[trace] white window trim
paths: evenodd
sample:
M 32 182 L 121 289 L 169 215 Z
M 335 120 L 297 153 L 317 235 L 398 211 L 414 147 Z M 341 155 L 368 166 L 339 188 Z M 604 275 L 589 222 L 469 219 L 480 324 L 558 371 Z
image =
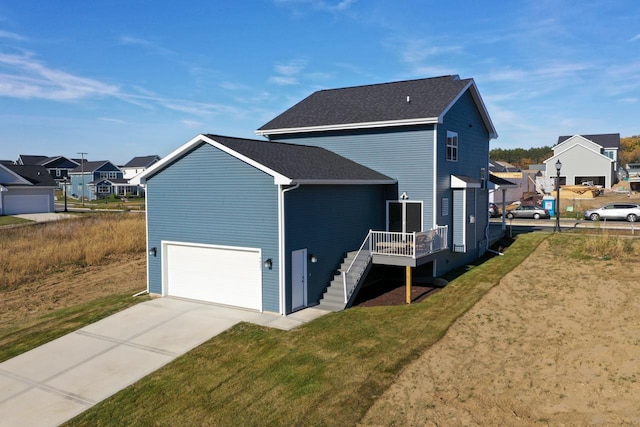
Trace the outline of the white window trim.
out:
M 446 151 L 445 153 L 447 162 L 448 161 L 458 162 L 458 152 L 459 148 L 458 139 L 458 132 L 447 131 L 446 142 Z M 451 151 L 451 158 L 449 155 Z

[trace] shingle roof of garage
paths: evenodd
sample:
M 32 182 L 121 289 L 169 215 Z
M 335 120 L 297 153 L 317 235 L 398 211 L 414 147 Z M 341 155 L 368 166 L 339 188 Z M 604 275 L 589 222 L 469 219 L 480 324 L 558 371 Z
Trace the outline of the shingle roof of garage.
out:
M 40 187 L 56 187 L 57 185 L 55 181 L 49 173 L 43 166 L 29 165 L 6 165 L 4 166 L 31 183 L 32 185 Z
M 266 167 L 296 182 L 323 181 L 340 182 L 338 181 L 358 182 L 395 183 L 394 179 L 323 148 L 293 144 L 239 138 L 208 134 L 205 137 L 225 146 L 233 151 Z

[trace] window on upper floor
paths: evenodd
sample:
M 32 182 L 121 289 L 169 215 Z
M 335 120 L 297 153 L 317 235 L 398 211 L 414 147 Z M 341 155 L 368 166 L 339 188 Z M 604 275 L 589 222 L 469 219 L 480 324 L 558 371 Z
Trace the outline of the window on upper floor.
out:
M 101 179 L 105 179 L 109 177 L 109 172 L 100 172 L 99 176 Z
M 110 172 L 109 171 L 109 175 L 108 178 L 110 179 L 114 179 L 118 178 L 118 173 L 114 171 Z
M 455 132 L 447 131 L 446 148 L 446 161 L 458 161 L 458 134 Z

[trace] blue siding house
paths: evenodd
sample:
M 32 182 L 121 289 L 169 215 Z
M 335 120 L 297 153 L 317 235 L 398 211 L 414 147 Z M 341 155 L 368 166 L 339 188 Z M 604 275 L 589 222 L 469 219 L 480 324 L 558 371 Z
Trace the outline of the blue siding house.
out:
M 70 188 L 68 192 L 72 197 L 79 198 L 83 197 L 88 200 L 94 200 L 108 197 L 113 194 L 118 194 L 117 187 L 127 185 L 127 181 L 123 179 L 123 173 L 119 168 L 109 161 L 85 161 L 70 172 L 69 171 L 70 183 Z
M 498 137 L 474 81 L 453 76 L 317 91 L 255 131 L 268 140 L 251 140 L 200 134 L 143 173 L 147 188 L 147 214 L 150 292 L 286 314 L 310 305 L 336 311 L 349 306 L 371 270 L 390 265 L 393 272 L 402 271 L 409 285 L 413 274 L 436 277 L 476 259 L 488 248 L 488 193 L 487 189 L 489 140 Z

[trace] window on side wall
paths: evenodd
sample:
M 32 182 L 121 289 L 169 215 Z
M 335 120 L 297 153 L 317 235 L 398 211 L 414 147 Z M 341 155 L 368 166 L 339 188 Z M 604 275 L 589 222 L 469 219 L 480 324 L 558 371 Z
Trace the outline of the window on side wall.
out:
M 447 131 L 446 150 L 446 161 L 458 161 L 458 134 L 455 132 Z

